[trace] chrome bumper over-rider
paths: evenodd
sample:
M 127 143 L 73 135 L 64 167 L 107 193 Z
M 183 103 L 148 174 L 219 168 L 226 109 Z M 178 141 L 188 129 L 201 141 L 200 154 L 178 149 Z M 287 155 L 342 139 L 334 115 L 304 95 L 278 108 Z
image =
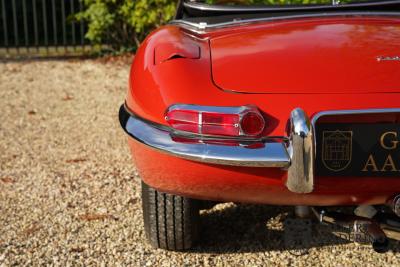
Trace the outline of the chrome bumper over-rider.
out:
M 175 141 L 173 131 L 168 127 L 152 123 L 144 120 L 129 112 L 126 107 L 122 104 L 119 114 L 120 123 L 125 132 L 139 142 L 157 150 L 179 157 L 200 162 L 225 165 L 253 167 L 266 167 L 288 169 L 288 174 L 286 185 L 290 191 L 298 193 L 310 193 L 313 189 L 314 146 L 313 131 L 310 121 L 305 112 L 299 108 L 293 110 L 290 116 L 290 125 L 288 134 L 288 138 L 280 138 L 262 139 L 255 141 L 250 145 L 248 143 L 232 146 L 206 142 L 185 142 Z

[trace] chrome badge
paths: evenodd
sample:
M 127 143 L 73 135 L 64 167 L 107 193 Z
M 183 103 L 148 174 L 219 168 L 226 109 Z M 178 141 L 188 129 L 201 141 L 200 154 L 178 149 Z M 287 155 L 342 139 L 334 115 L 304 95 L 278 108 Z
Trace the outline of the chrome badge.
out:
M 399 61 L 400 63 L 400 56 L 379 56 L 376 58 L 378 62 L 385 61 Z

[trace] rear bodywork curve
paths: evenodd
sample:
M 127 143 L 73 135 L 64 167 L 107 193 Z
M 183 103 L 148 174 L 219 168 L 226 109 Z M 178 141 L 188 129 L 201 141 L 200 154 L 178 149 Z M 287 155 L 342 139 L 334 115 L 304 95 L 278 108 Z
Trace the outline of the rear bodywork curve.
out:
M 138 51 L 132 66 L 126 105 L 135 115 L 157 124 L 166 125 L 165 112 L 169 106 L 180 103 L 210 106 L 241 106 L 249 104 L 255 104 L 264 115 L 267 125 L 263 133 L 264 136 L 285 136 L 291 111 L 299 107 L 311 118 L 319 112 L 333 110 L 356 110 L 391 108 L 399 108 L 400 95 L 396 91 L 374 90 L 362 91 L 358 88 L 372 88 L 370 82 L 362 79 L 357 81 L 358 89 L 346 92 L 330 91 L 324 88 L 319 91 L 294 90 L 299 81 L 291 80 L 292 92 L 255 93 L 251 92 L 241 93 L 225 90 L 214 84 L 211 61 L 210 40 L 229 34 L 246 31 L 258 31 L 271 25 L 258 24 L 217 30 L 203 34 L 196 34 L 174 25 L 167 25 L 152 33 L 144 42 Z M 400 180 L 395 178 L 351 177 L 336 178 L 330 177 L 315 177 L 314 190 L 309 194 L 298 194 L 290 192 L 285 185 L 287 178 L 287 171 L 279 168 L 258 168 L 217 165 L 195 162 L 160 153 L 129 139 L 129 143 L 133 153 L 138 171 L 145 182 L 162 191 L 204 199 L 275 204 L 316 205 L 346 205 L 361 203 L 379 204 L 385 202 L 388 197 L 400 190 Z M 173 57 L 155 64 L 155 47 L 171 42 L 187 43 L 194 47 L 198 46 L 201 52 L 199 57 Z M 325 78 L 316 76 L 314 83 L 332 85 Z M 343 64 L 341 68 L 343 72 L 350 71 L 351 66 Z M 265 66 L 265 73 L 273 72 L 274 66 Z M 398 27 L 398 19 L 393 19 L 393 27 Z M 241 80 L 241 76 L 237 73 L 232 79 Z M 389 73 L 388 78 L 393 80 L 393 73 Z M 400 69 L 400 62 L 389 62 L 389 64 L 398 64 Z M 395 52 L 381 50 L 384 54 Z M 371 18 L 370 24 L 376 19 Z M 338 23 L 336 17 L 333 22 Z M 380 81 L 386 77 L 379 77 Z M 290 75 L 286 78 L 290 81 Z

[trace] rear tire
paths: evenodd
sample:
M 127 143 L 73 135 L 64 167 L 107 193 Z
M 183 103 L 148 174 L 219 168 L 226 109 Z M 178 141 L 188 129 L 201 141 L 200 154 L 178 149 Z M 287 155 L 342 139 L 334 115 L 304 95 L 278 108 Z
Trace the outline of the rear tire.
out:
M 142 198 L 144 225 L 146 236 L 152 246 L 163 249 L 172 250 L 185 250 L 191 248 L 198 238 L 199 216 L 199 201 L 192 199 L 175 195 L 160 192 L 152 188 L 143 182 L 142 183 Z

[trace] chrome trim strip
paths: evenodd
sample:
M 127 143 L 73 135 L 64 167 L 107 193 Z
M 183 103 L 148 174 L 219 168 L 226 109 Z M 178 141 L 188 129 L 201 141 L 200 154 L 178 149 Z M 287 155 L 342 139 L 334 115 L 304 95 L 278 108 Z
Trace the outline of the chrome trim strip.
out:
M 187 29 L 193 32 L 200 34 L 205 33 L 209 30 L 234 26 L 240 26 L 254 23 L 271 22 L 276 22 L 284 20 L 291 20 L 309 18 L 315 18 L 338 17 L 354 17 L 363 16 L 386 17 L 400 17 L 400 12 L 374 12 L 338 12 L 320 13 L 308 14 L 294 15 L 274 17 L 248 19 L 244 20 L 236 19 L 232 21 L 212 24 L 207 24 L 206 22 L 202 22 L 196 23 L 183 20 L 173 20 L 168 23 L 171 24 L 179 25 L 183 28 Z
M 239 114 L 249 109 L 251 105 L 239 106 L 205 106 L 189 104 L 174 104 L 168 108 L 167 113 L 172 110 L 190 110 L 200 112 L 204 111 L 205 112 L 225 113 L 234 114 Z
M 131 115 L 125 110 L 124 106 L 121 106 L 119 115 L 121 124 L 124 130 L 133 138 L 141 143 L 159 151 L 179 157 L 200 162 L 235 166 L 258 167 L 266 167 L 287 168 L 290 164 L 290 159 L 284 143 L 277 142 L 263 143 L 258 143 L 263 145 L 258 148 L 249 148 L 246 146 L 228 146 L 215 144 L 201 143 L 187 143 L 177 142 L 172 139 L 170 132 L 147 123 L 140 119 Z
M 373 108 L 371 109 L 365 109 L 345 110 L 331 110 L 319 112 L 314 115 L 311 120 L 312 127 L 314 132 L 316 131 L 315 125 L 320 118 L 325 116 L 346 115 L 368 114 L 372 114 L 391 113 L 400 113 L 400 108 L 379 108 L 375 109 Z M 314 141 L 314 145 L 316 148 L 316 138 Z
M 198 119 L 198 129 L 200 134 L 202 134 L 202 119 L 203 115 L 200 111 Z
M 366 109 L 346 110 L 337 110 L 323 111 L 315 114 L 312 118 L 311 122 L 313 126 L 314 130 L 315 129 L 315 125 L 318 120 L 319 119 L 324 116 L 346 115 L 369 114 L 392 113 L 400 113 L 400 108 L 381 108 L 377 109 Z
M 384 1 L 365 2 L 353 3 L 343 3 L 333 2 L 332 5 L 325 4 L 325 5 L 316 4 L 314 5 L 311 4 L 307 5 L 281 5 L 269 6 L 255 5 L 251 6 L 237 5 L 213 5 L 196 2 L 190 2 L 184 1 L 183 4 L 185 8 L 188 8 L 207 12 L 225 12 L 228 14 L 233 12 L 237 13 L 244 12 L 242 13 L 257 12 L 267 12 L 290 11 L 306 11 L 318 9 L 330 10 L 331 9 L 343 9 L 365 7 L 377 6 L 397 4 L 400 3 L 400 0 L 388 0 Z
M 288 176 L 286 181 L 286 185 L 289 190 L 296 193 L 311 193 L 314 188 L 314 157 L 315 153 L 313 128 L 307 115 L 302 109 L 296 108 L 291 112 L 289 130 L 288 134 L 289 138 L 289 146 L 288 150 L 291 158 L 291 164 L 288 170 Z

